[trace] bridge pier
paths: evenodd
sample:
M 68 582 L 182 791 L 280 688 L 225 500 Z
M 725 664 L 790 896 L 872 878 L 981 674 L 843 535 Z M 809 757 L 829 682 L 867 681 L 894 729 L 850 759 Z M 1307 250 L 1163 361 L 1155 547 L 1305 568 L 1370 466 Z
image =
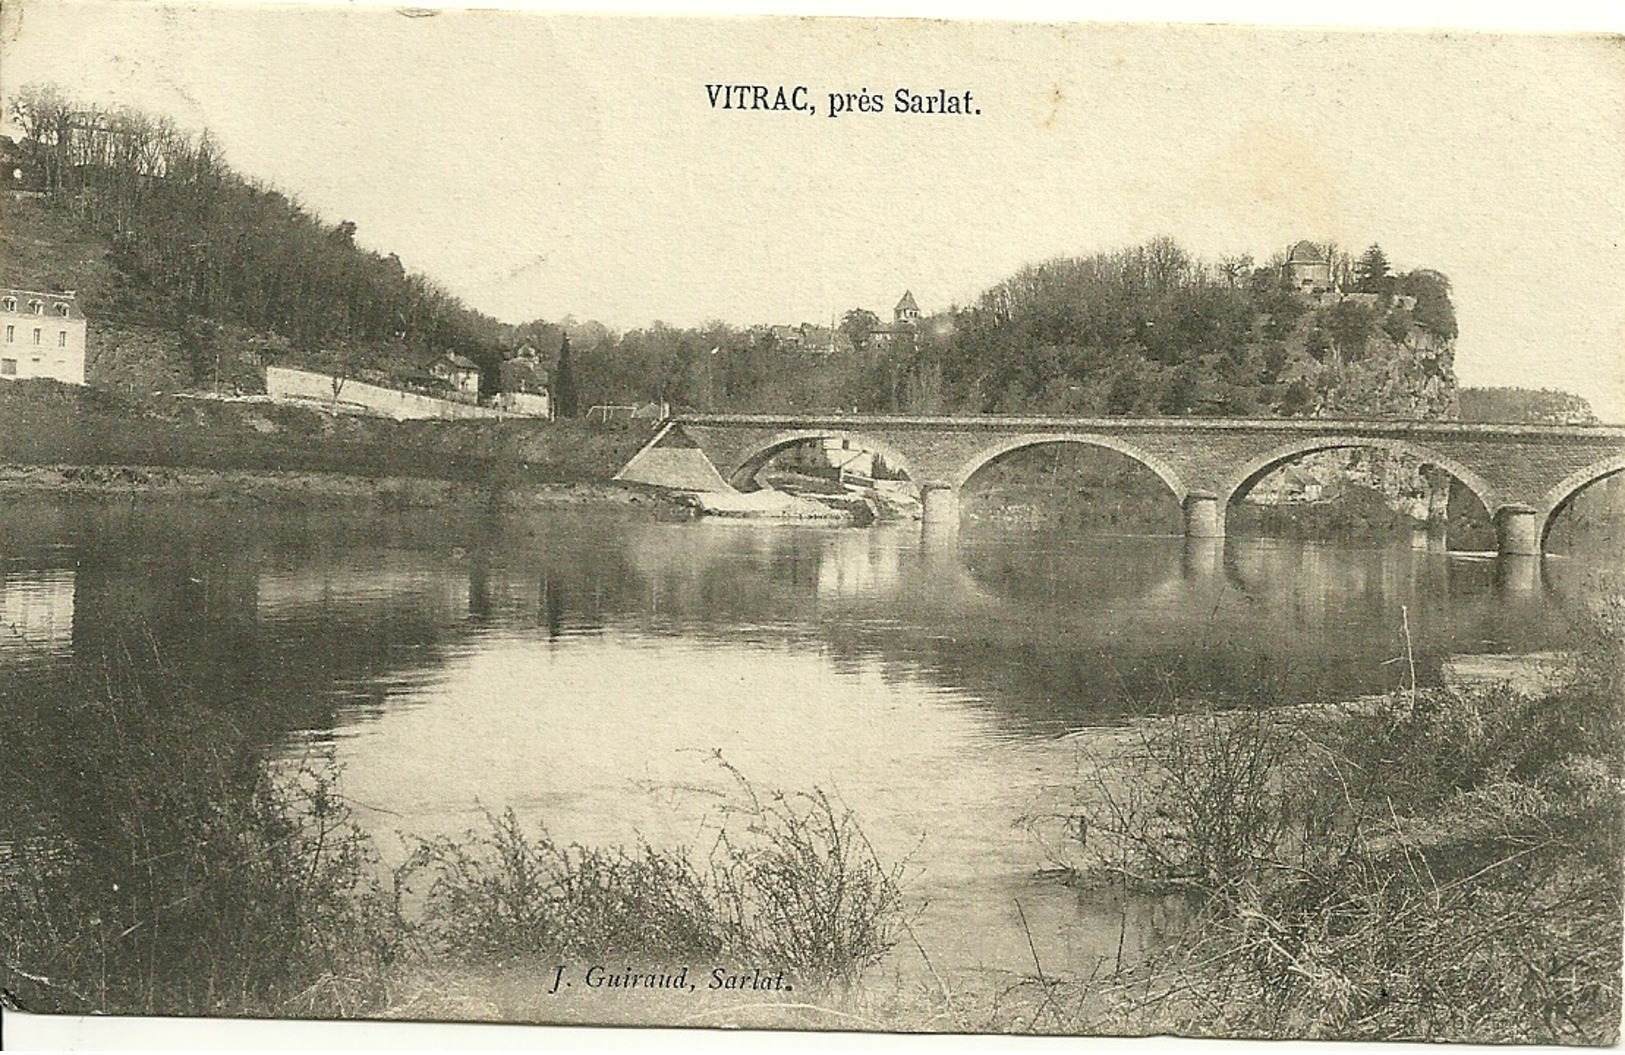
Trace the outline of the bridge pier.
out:
M 1436 521 L 1430 520 L 1426 528 L 1426 536 L 1425 549 L 1431 553 L 1443 553 L 1448 552 L 1448 523 L 1444 521 Z
M 1429 486 L 1428 505 L 1428 522 L 1430 527 L 1447 524 L 1449 517 L 1449 503 L 1451 488 L 1451 478 L 1445 473 L 1435 468 L 1424 474 Z
M 1183 503 L 1184 515 L 1184 533 L 1187 538 L 1221 538 L 1224 534 L 1217 494 L 1207 491 L 1189 491 Z
M 960 523 L 960 514 L 958 490 L 951 484 L 940 482 L 928 482 L 921 485 L 922 521 L 922 530 L 929 537 L 940 538 L 956 534 Z
M 1539 556 L 1541 552 L 1540 526 L 1537 521 L 1537 512 L 1534 507 L 1521 504 L 1508 504 L 1495 511 L 1495 521 L 1499 553 L 1504 556 Z

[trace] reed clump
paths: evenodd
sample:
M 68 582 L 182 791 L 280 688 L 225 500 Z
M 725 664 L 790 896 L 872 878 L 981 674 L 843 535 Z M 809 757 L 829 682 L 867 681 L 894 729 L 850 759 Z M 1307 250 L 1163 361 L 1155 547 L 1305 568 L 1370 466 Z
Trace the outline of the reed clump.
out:
M 1055 1030 L 1340 1039 L 1609 1044 L 1618 1039 L 1620 1018 L 1622 821 L 1625 816 L 1620 728 L 1625 605 L 1616 597 L 1588 614 L 1572 666 L 1554 689 L 1536 697 L 1504 685 L 1402 690 L 1365 707 L 1180 711 L 1142 724 L 1127 755 L 1097 768 L 1076 790 L 1076 839 L 1067 865 L 1075 882 L 1117 882 L 1137 890 L 1185 890 L 1197 913 L 1180 938 L 1145 962 L 1072 987 L 1059 1002 L 1050 972 L 1043 994 Z
M 595 848 L 557 842 L 540 824 L 528 834 L 511 809 L 488 817 L 486 828 L 454 839 L 420 841 L 401 873 L 409 882 L 427 876 L 419 925 L 421 938 L 439 956 L 470 963 L 554 962 L 560 959 L 630 953 L 645 962 L 674 964 L 719 957 L 778 969 L 812 987 L 849 983 L 894 947 L 906 916 L 901 867 L 880 864 L 851 811 L 839 807 L 823 792 L 760 794 L 736 772 L 746 804 L 727 810 L 711 851 L 700 859 L 687 847 Z

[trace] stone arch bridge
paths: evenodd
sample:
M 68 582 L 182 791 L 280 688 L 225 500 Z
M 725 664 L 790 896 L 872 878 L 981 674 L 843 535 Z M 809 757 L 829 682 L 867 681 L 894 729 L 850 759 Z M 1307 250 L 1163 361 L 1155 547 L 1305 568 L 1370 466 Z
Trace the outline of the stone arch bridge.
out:
M 984 467 L 1019 449 L 1063 441 L 1114 450 L 1154 471 L 1182 505 L 1187 537 L 1222 537 L 1227 506 L 1275 468 L 1313 452 L 1347 448 L 1378 448 L 1407 454 L 1457 480 L 1479 498 L 1493 517 L 1502 554 L 1539 554 L 1551 517 L 1585 486 L 1625 469 L 1625 428 L 1379 420 L 1163 418 L 1153 419 L 986 416 L 794 415 L 690 414 L 670 418 L 616 479 L 688 490 L 723 490 L 747 485 L 775 454 L 807 440 L 839 438 L 855 448 L 878 453 L 921 488 L 926 530 L 958 525 L 958 491 Z

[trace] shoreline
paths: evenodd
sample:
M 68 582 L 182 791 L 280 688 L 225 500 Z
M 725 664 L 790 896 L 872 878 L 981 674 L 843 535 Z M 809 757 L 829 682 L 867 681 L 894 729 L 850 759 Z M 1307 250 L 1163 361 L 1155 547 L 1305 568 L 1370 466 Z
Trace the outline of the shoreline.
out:
M 474 501 L 518 508 L 591 505 L 644 510 L 674 519 L 687 519 L 690 509 L 673 496 L 653 489 L 610 481 L 552 481 L 494 484 L 397 475 L 379 476 L 297 470 L 219 469 L 131 465 L 0 465 L 0 495 L 11 497 L 163 497 L 232 500 L 333 502 L 377 501 L 391 508 L 431 508 Z

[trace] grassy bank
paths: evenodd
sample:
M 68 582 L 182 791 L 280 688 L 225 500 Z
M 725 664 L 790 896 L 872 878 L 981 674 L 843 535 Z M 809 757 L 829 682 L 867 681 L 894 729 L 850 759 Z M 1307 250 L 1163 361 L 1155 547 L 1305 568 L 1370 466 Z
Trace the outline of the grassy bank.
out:
M 573 421 L 396 421 L 328 413 L 304 407 L 164 397 L 135 401 L 102 390 L 42 381 L 0 384 L 0 465 L 47 467 L 110 467 L 250 473 L 338 474 L 373 479 L 438 480 L 492 488 L 538 484 L 607 482 L 651 435 L 647 423 L 617 422 L 595 426 Z
M 1501 684 L 1407 691 L 1352 707 L 1214 712 L 1178 710 L 1113 740 L 1113 750 L 1082 758 L 1062 865 L 1069 882 L 1184 893 L 1196 916 L 1171 946 L 1134 969 L 1095 969 L 1086 975 L 1053 963 L 991 1016 L 1000 1023 L 1047 1031 L 1576 1044 L 1616 1044 L 1620 1025 L 1622 819 L 1621 704 L 1625 607 L 1618 596 L 1598 608 L 1560 682 L 1538 697 Z

